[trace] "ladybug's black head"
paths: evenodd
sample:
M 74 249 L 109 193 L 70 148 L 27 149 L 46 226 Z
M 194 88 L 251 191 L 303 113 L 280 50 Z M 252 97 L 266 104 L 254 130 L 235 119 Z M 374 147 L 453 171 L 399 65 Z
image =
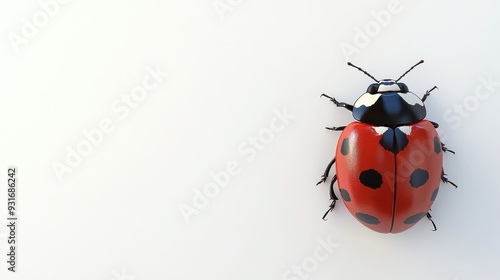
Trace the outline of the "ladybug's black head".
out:
M 365 93 L 359 97 L 353 106 L 353 117 L 362 122 L 380 126 L 386 126 L 393 127 L 415 123 L 425 118 L 426 114 L 426 110 L 424 104 L 420 98 L 410 91 L 405 83 L 397 82 L 412 69 L 424 61 L 421 61 L 405 72 L 398 80 L 386 79 L 378 81 L 365 71 L 358 67 L 348 63 L 350 65 L 365 73 L 377 82 L 370 85 Z

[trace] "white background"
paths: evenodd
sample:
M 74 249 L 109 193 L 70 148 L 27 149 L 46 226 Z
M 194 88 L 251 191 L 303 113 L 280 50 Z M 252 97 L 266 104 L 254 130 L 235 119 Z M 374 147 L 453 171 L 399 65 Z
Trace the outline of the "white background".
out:
M 0 116 L 1 124 L 0 151 L 1 175 L 0 279 L 138 279 L 494 279 L 499 277 L 500 243 L 498 158 L 499 154 L 497 120 L 500 86 L 497 82 L 485 88 L 483 80 L 500 81 L 498 1 L 399 1 L 390 17 L 377 24 L 375 15 L 388 14 L 388 1 L 274 1 L 198 0 L 68 1 L 48 7 L 34 1 L 2 1 L 0 5 Z M 428 118 L 441 124 L 439 132 L 456 155 L 445 154 L 445 170 L 459 188 L 444 184 L 432 209 L 438 232 L 425 219 L 406 232 L 395 235 L 376 234 L 358 223 L 340 202 L 326 223 L 320 219 L 329 206 L 328 184 L 314 186 L 334 152 L 338 134 L 323 127 L 351 123 L 352 115 L 319 97 L 322 92 L 352 104 L 372 80 L 345 64 L 349 59 L 379 79 L 396 78 L 420 59 L 426 60 L 402 80 L 419 96 L 436 84 L 439 88 L 427 99 Z M 9 165 L 18 166 L 18 273 L 7 272 L 6 170 Z M 238 164 L 238 174 L 196 214 L 183 216 L 179 207 L 193 207 L 194 195 L 213 180 L 209 173 L 222 171 L 230 162 Z M 67 165 L 68 154 L 87 141 L 82 131 L 93 131 L 107 118 L 114 127 L 59 179 L 53 165 Z M 149 71 L 167 72 L 127 116 L 113 109 L 150 75 Z M 293 115 L 288 124 L 274 121 L 278 110 Z M 253 149 L 248 138 L 260 135 L 268 142 Z M 357 52 L 347 56 L 340 47 L 349 43 Z M 335 248 L 323 249 L 321 244 L 330 240 Z M 371 36 L 356 41 L 367 29 Z M 25 26 L 35 22 L 36 31 Z

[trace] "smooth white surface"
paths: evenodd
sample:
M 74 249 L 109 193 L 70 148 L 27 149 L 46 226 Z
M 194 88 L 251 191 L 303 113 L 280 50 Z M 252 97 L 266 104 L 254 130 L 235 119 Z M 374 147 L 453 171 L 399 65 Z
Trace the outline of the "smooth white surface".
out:
M 71 1 L 52 11 L 54 15 L 16 50 L 8 39 L 11 33 L 21 34 L 26 19 L 44 11 L 37 1 L 0 2 L 0 72 L 1 98 L 0 177 L 5 183 L 7 165 L 19 166 L 19 273 L 6 272 L 6 262 L 0 262 L 0 279 L 137 279 L 325 279 L 498 279 L 500 256 L 498 109 L 500 104 L 500 83 L 485 85 L 486 80 L 500 81 L 499 1 L 400 1 L 390 19 L 376 23 L 374 16 L 387 9 L 389 1 L 222 1 L 228 10 L 219 17 L 212 0 L 154 1 Z M 433 232 L 425 219 L 406 232 L 396 235 L 380 235 L 361 226 L 340 202 L 325 223 L 320 218 L 329 205 L 328 183 L 314 187 L 334 152 L 338 134 L 323 127 L 347 125 L 353 116 L 318 95 L 325 93 L 352 104 L 373 80 L 345 64 L 349 59 L 378 79 L 396 78 L 421 59 L 426 60 L 401 80 L 420 97 L 436 84 L 439 88 L 427 100 L 428 118 L 441 124 L 439 131 L 447 146 L 458 154 L 445 156 L 445 172 L 461 187 L 442 186 L 432 210 L 439 231 Z M 104 120 L 103 128 L 113 128 L 60 182 L 53 169 L 54 161 L 64 165 L 70 149 L 74 149 L 86 139 L 83 132 L 98 128 Z M 213 193 L 208 205 L 186 221 L 178 208 L 182 205 L 193 206 L 192 199 L 206 187 Z M 6 185 L 0 190 L 0 260 L 6 255 Z M 146 81 L 151 88 L 127 115 L 125 100 Z M 357 52 L 346 58 L 340 46 L 355 45 L 355 35 L 370 27 L 369 43 L 357 44 Z M 213 176 L 224 169 L 233 172 L 226 187 L 216 193 Z M 153 90 L 150 71 L 161 73 Z M 307 266 L 300 276 L 294 266 Z

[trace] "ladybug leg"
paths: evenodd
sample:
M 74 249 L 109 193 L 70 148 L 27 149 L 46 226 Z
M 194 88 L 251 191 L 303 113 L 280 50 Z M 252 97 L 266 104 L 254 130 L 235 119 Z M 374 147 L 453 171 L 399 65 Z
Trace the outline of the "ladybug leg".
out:
M 446 177 L 446 173 L 444 173 L 444 169 L 442 169 L 442 173 L 441 178 L 442 182 L 451 184 L 452 185 L 456 188 L 459 187 L 456 184 L 451 181 Z
M 442 151 L 445 152 L 451 152 L 449 153 L 455 154 L 455 152 L 454 151 L 447 148 L 443 142 L 441 142 Z M 431 121 L 428 121 L 435 127 L 433 128 L 438 128 L 439 126 L 439 124 L 435 122 Z
M 334 192 L 334 184 L 337 180 L 337 175 L 335 174 L 332 179 L 331 183 L 330 184 L 330 200 L 332 200 L 332 201 L 329 208 L 323 216 L 322 219 L 327 220 L 325 218 L 329 212 L 333 211 L 333 210 L 338 199 Z M 326 181 L 326 179 L 329 175 L 331 169 L 337 158 L 333 158 L 332 160 L 327 166 L 325 170 L 323 176 L 322 174 L 320 181 L 315 185 L 318 185 Z
M 436 231 L 437 229 L 437 228 L 433 220 L 432 221 L 432 217 L 430 213 L 428 212 L 427 211 L 426 216 L 431 222 L 434 228 L 433 231 Z
M 319 97 L 323 97 L 324 96 L 328 98 L 338 107 L 342 107 L 350 111 L 353 111 L 353 105 L 346 103 L 342 102 L 338 102 L 336 99 L 329 96 L 325 94 L 323 94 Z
M 330 187 L 330 200 L 332 200 L 332 201 L 329 208 L 325 213 L 322 218 L 322 219 L 326 221 L 326 219 L 325 219 L 329 212 L 332 212 L 335 206 L 336 202 L 338 199 L 335 194 L 333 186 L 337 179 L 337 175 L 334 175 L 334 176 L 331 182 Z
M 333 165 L 335 162 L 336 158 L 334 157 L 332 160 L 327 166 L 325 170 L 323 176 L 322 174 L 320 181 L 315 185 L 318 185 L 325 182 Z
M 345 126 L 341 126 L 337 127 L 325 127 L 326 129 L 336 131 L 341 131 L 345 129 L 347 127 Z
M 449 152 L 453 154 L 455 154 L 455 153 L 454 151 L 447 148 L 443 142 L 441 142 L 441 144 L 443 152 Z
M 423 101 L 421 102 L 425 102 L 425 101 L 430 94 L 434 89 L 439 89 L 437 88 L 439 87 L 435 86 L 429 90 L 428 89 L 424 95 L 421 100 Z

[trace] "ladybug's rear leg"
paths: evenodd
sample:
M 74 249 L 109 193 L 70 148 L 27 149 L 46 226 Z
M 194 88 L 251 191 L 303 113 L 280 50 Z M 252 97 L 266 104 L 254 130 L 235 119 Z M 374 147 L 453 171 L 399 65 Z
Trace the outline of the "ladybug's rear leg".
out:
M 334 184 L 337 180 L 337 175 L 335 174 L 332 179 L 331 183 L 330 184 L 330 200 L 332 200 L 332 201 L 329 208 L 323 216 L 322 219 L 325 220 L 325 218 L 329 212 L 333 211 L 335 204 L 338 199 L 334 192 Z M 335 156 L 330 163 L 327 166 L 325 170 L 323 176 L 322 174 L 320 181 L 315 185 L 318 185 L 325 182 L 327 178 L 329 175 L 331 169 L 336 160 Z
M 338 107 L 342 107 L 350 111 L 353 111 L 353 105 L 346 103 L 342 102 L 338 102 L 336 99 L 329 96 L 325 94 L 323 94 L 319 97 L 323 97 L 324 96 L 328 98 Z
M 325 213 L 322 218 L 322 219 L 326 221 L 325 217 L 326 217 L 329 212 L 333 211 L 333 210 L 338 199 L 335 194 L 333 186 L 334 184 L 337 180 L 337 175 L 335 174 L 332 179 L 330 186 L 330 200 L 332 200 L 332 201 L 329 208 Z
M 434 228 L 433 231 L 436 231 L 437 229 L 437 228 L 433 220 L 432 221 L 432 217 L 430 213 L 428 212 L 427 211 L 426 216 L 431 222 Z
M 451 184 L 452 185 L 456 188 L 459 187 L 456 184 L 451 181 L 446 177 L 446 172 L 445 174 L 444 169 L 443 167 L 442 172 L 441 178 L 442 182 Z

